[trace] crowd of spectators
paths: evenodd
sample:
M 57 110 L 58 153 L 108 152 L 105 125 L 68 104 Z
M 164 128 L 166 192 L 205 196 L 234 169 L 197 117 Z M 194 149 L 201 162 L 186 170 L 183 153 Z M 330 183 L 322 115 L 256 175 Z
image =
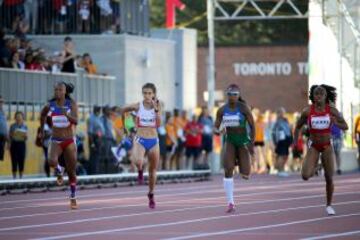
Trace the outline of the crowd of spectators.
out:
M 120 30 L 120 0 L 0 0 L 0 28 L 4 28 L 7 34 L 16 34 L 24 28 L 35 34 L 60 34 L 83 33 L 118 33 Z
M 47 52 L 42 48 L 34 48 L 31 40 L 26 37 L 22 38 L 15 36 L 6 37 L 5 32 L 0 30 L 0 67 L 22 70 L 39 71 L 44 71 L 54 73 L 64 72 L 71 73 L 75 73 L 77 69 L 84 69 L 89 74 L 99 74 L 96 66 L 93 62 L 90 53 L 85 53 L 81 55 L 76 53 L 74 44 L 71 37 L 65 37 L 63 47 L 62 49 L 51 54 Z

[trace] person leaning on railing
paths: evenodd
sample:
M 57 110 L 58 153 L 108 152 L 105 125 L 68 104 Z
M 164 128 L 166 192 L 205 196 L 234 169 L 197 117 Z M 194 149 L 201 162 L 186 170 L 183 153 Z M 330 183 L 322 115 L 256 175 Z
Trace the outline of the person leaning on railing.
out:
M 89 53 L 85 53 L 84 55 L 83 53 L 82 60 L 82 66 L 88 74 L 97 74 L 97 68 L 95 64 L 93 62 L 91 57 Z

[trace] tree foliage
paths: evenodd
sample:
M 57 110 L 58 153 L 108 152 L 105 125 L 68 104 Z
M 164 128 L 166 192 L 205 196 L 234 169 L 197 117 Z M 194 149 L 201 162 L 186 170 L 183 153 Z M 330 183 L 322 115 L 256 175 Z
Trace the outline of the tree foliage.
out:
M 253 21 L 249 20 L 233 21 L 215 21 L 215 40 L 217 45 L 227 46 L 240 45 L 267 45 L 290 44 L 307 44 L 308 40 L 308 21 L 305 19 L 286 19 L 282 20 L 261 20 Z M 207 29 L 206 0 L 181 0 L 186 4 L 186 8 L 182 11 L 176 10 L 177 20 L 177 27 L 193 28 L 198 30 L 198 45 L 207 45 Z M 165 0 L 151 0 L 151 28 L 165 28 Z M 308 1 L 301 0 L 293 1 L 300 9 L 302 13 L 307 12 L 308 6 Z M 266 1 L 258 3 L 266 11 L 270 11 L 273 7 L 276 1 Z M 284 5 L 278 10 L 283 14 L 288 14 L 294 12 L 288 5 Z M 228 3 L 224 5 L 229 12 L 233 12 L 239 4 L 233 3 Z M 244 14 L 255 14 L 253 7 L 247 5 L 244 9 Z

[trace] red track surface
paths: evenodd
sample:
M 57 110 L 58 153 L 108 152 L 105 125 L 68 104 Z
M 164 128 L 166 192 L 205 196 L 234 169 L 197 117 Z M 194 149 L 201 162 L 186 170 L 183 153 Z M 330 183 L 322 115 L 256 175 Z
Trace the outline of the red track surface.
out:
M 147 186 L 78 191 L 79 210 L 70 211 L 66 192 L 35 193 L 24 195 L 9 195 L 0 197 L 1 201 L 0 210 L 0 239 L 102 239 L 130 239 L 134 240 L 169 239 L 283 239 L 298 239 L 314 237 L 333 237 L 333 239 L 360 239 L 360 181 L 359 174 L 335 176 L 335 185 L 334 207 L 338 215 L 328 217 L 325 212 L 325 184 L 322 177 L 315 177 L 308 182 L 303 182 L 298 175 L 283 179 L 272 176 L 253 176 L 250 181 L 243 181 L 238 178 L 235 179 L 235 190 L 236 212 L 232 214 L 225 214 L 225 199 L 220 176 L 213 177 L 211 181 L 205 182 L 159 185 L 155 195 L 157 206 L 154 211 L 147 207 Z

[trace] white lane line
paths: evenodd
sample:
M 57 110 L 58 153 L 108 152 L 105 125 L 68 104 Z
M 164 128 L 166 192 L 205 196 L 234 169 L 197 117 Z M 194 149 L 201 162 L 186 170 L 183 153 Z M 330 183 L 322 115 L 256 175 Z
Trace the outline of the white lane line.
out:
M 277 185 L 273 186 L 264 186 L 256 187 L 252 186 L 243 188 L 239 187 L 234 191 L 234 194 L 236 194 L 248 189 L 255 190 L 273 189 L 275 188 L 276 189 L 280 187 L 289 187 L 293 188 L 299 186 L 307 186 L 306 190 L 307 189 L 311 186 L 315 186 L 320 185 L 321 187 L 324 183 L 323 182 L 319 182 L 305 183 L 306 185 L 302 182 L 298 183 L 288 184 L 281 184 L 281 186 Z M 213 190 L 201 191 L 187 192 L 172 194 L 161 194 L 157 195 L 158 197 L 177 196 L 182 196 L 198 194 L 211 193 L 216 193 L 223 192 L 222 188 L 218 187 Z M 24 206 L 10 207 L 0 208 L 0 212 L 2 211 L 6 211 L 22 209 L 37 208 L 43 208 L 44 206 L 40 204 L 35 204 L 37 205 L 28 205 Z M 63 200 L 57 204 L 53 204 L 53 206 L 56 205 L 60 206 L 64 204 Z M 134 199 L 138 198 L 142 199 L 144 197 L 132 197 L 129 199 Z M 340 188 L 342 186 L 337 185 L 337 188 Z M 82 198 L 80 195 L 79 199 L 81 200 Z M 94 195 L 98 197 L 100 195 Z M 110 199 L 111 201 L 115 199 Z M 345 185 L 348 186 L 350 185 Z
M 282 185 L 286 186 L 292 183 L 301 183 L 301 179 L 295 179 L 297 180 L 280 181 L 279 180 L 266 182 L 261 182 L 261 185 L 266 185 L 264 186 L 256 186 L 260 184 L 249 183 L 256 185 L 255 188 L 256 189 L 266 188 L 269 184 L 275 184 Z M 48 201 L 55 200 L 59 200 L 59 197 L 52 197 L 50 198 L 37 198 L 27 199 L 8 201 L 4 201 L 3 200 L 2 205 L 8 203 L 12 204 L 14 203 L 35 202 Z M 177 188 L 178 192 L 191 190 L 195 190 L 194 193 L 198 193 L 200 189 L 219 189 L 219 184 L 211 184 L 206 186 L 190 187 Z M 101 193 L 101 197 L 112 196 L 119 196 L 137 193 L 142 193 L 145 191 L 143 190 L 135 190 L 133 191 L 129 191 L 106 193 Z M 86 198 L 99 197 L 99 193 L 95 193 L 91 194 L 80 194 L 81 198 Z M 171 188 L 161 189 L 161 188 L 157 190 L 157 193 L 168 192 L 173 192 L 175 188 Z M 254 189 L 254 186 L 245 186 L 247 187 L 241 189 L 248 189 L 250 190 Z M 286 183 L 284 184 L 277 184 L 279 183 Z M 99 192 L 101 192 L 100 189 Z
M 24 203 L 29 202 L 39 202 L 44 201 L 59 200 L 59 197 L 53 197 L 49 198 L 38 198 L 26 199 L 10 201 L 3 201 L 2 204 Z M 101 193 L 101 197 L 112 196 L 118 196 L 134 194 L 139 193 L 144 193 L 144 190 L 132 190 L 134 191 L 129 191 L 105 193 Z M 178 190 L 180 191 L 194 190 L 205 189 L 217 188 L 219 187 L 215 185 L 213 186 L 204 186 L 192 187 L 182 188 Z M 81 198 L 86 198 L 99 197 L 99 193 L 95 193 L 91 194 L 81 194 Z M 156 192 L 172 192 L 174 188 L 167 188 L 165 189 L 160 189 Z M 98 192 L 101 192 L 100 188 Z
M 234 197 L 240 201 L 245 197 L 264 195 L 269 195 L 287 193 L 312 192 L 315 190 L 320 190 L 320 188 L 309 188 L 302 190 L 297 190 L 275 191 L 255 193 L 241 194 Z M 43 216 L 47 216 L 64 213 L 67 214 L 71 214 L 73 211 L 54 211 L 56 212 L 37 213 L 33 214 L 19 215 L 3 217 L 0 217 L 0 221 L 19 218 L 28 217 Z M 113 209 L 119 209 L 133 207 L 142 206 L 146 206 L 146 204 L 130 204 L 132 205 L 111 206 L 90 208 L 88 209 L 81 209 L 77 210 L 77 213 L 82 212 L 88 212 L 100 210 Z M 160 201 L 157 203 L 162 205 L 170 203 L 182 203 L 198 201 L 202 201 L 217 200 L 225 198 L 223 196 L 219 197 L 197 198 L 166 201 Z M 316 195 L 300 197 L 286 198 L 287 199 L 309 199 L 318 197 L 322 197 L 324 195 Z M 359 194 L 353 191 L 337 193 L 336 192 L 335 196 Z M 35 205 L 37 206 L 17 207 L 11 209 L 28 208 L 39 208 L 44 206 L 39 206 Z M 347 189 L 352 187 L 348 185 L 349 186 L 343 187 L 337 187 L 337 189 Z M 263 202 L 272 202 L 278 200 L 263 200 Z M 165 196 L 178 196 L 175 194 L 169 194 Z M 223 190 L 218 190 L 218 192 L 223 192 Z M 121 202 L 117 203 L 121 205 Z M 240 204 L 246 204 L 246 202 Z M 60 204 L 64 205 L 65 203 Z
M 282 181 L 278 180 L 274 181 L 262 182 L 259 184 L 263 184 L 266 186 L 258 186 L 258 184 L 251 182 L 246 182 L 246 187 L 242 187 L 241 190 L 263 189 L 272 188 L 276 188 L 279 186 L 287 187 L 288 186 L 293 186 L 292 183 L 294 183 L 297 185 L 301 185 L 305 183 L 300 179 L 295 179 L 293 180 L 288 180 Z M 19 200 L 2 201 L 2 206 L 7 203 L 12 204 L 16 203 L 35 202 L 48 201 L 55 200 L 59 200 L 59 197 L 52 197 L 50 198 L 38 198 Z M 211 186 L 207 185 L 208 186 L 188 187 L 184 187 L 176 190 L 181 191 L 194 190 L 195 194 L 200 189 L 212 189 L 212 188 L 216 189 L 220 188 L 218 184 L 211 184 Z M 143 193 L 145 190 L 137 190 L 133 191 L 130 191 L 106 193 L 101 193 L 101 197 L 110 196 L 119 196 L 136 193 Z M 360 179 L 355 180 L 353 179 L 345 179 L 336 181 L 336 185 L 346 183 L 360 183 Z M 95 193 L 91 194 L 87 194 L 81 195 L 80 193 L 81 198 L 86 198 L 99 197 L 99 193 Z M 174 191 L 174 188 L 160 189 L 156 191 L 160 193 L 163 192 L 170 192 Z M 318 182 L 312 181 L 314 182 L 308 182 L 304 184 L 310 185 L 317 184 L 323 184 L 322 181 Z M 256 186 L 248 186 L 253 183 Z M 273 184 L 277 184 L 274 186 L 269 186 Z
M 340 233 L 328 234 L 317 236 L 307 238 L 303 238 L 300 240 L 314 240 L 325 239 L 341 237 L 349 236 L 354 235 L 360 234 L 360 230 L 357 230 L 355 231 L 344 232 Z M 357 239 L 360 239 L 360 235 L 359 238 Z
M 71 214 L 74 212 L 67 210 L 65 211 L 59 211 L 43 213 L 31 214 L 23 215 L 19 215 L 4 217 L 0 217 L 0 220 L 7 220 L 21 218 L 30 217 L 43 216 L 56 215 L 64 213 L 65 214 Z M 86 212 L 90 212 L 99 210 L 118 209 L 133 207 L 147 206 L 145 205 L 147 204 L 135 204 L 131 205 L 127 205 L 115 206 L 103 207 L 84 209 L 80 209 L 75 212 L 77 213 Z M 292 200 L 303 199 L 310 199 L 314 198 L 323 197 L 323 194 L 318 194 L 320 195 L 316 195 L 300 197 L 270 200 L 253 201 L 242 203 L 240 204 L 242 205 L 250 203 L 267 203 L 272 202 Z M 191 202 L 195 200 L 196 199 L 186 199 L 186 200 L 164 201 L 158 202 L 158 204 L 164 205 L 172 203 Z M 355 193 L 351 192 L 342 192 L 344 193 L 335 194 L 335 196 L 344 195 L 351 195 Z M 211 198 L 204 198 L 202 199 L 206 200 L 213 199 L 211 200 L 220 199 L 224 198 L 222 197 L 213 197 Z M 237 199 L 244 197 L 249 196 L 249 194 L 244 194 L 240 196 L 234 196 L 236 200 Z M 260 194 L 262 195 L 278 193 L 280 192 L 264 192 Z M 279 193 L 286 193 L 289 191 L 283 191 Z M 299 192 L 298 190 L 296 191 L 292 191 L 295 192 Z
M 17 230 L 33 228 L 39 228 L 44 227 L 64 225 L 89 222 L 93 222 L 105 220 L 120 219 L 125 217 L 140 216 L 145 216 L 151 214 L 157 214 L 168 213 L 179 212 L 196 209 L 215 208 L 223 206 L 223 205 L 210 205 L 198 207 L 189 208 L 175 209 L 166 210 L 155 212 L 136 213 L 134 214 L 117 215 L 102 217 L 88 218 L 70 221 L 58 222 L 42 224 L 27 225 L 12 227 L 0 228 L 0 232 L 13 230 Z M 288 201 L 299 200 L 306 198 L 304 197 L 298 198 L 293 198 L 270 200 L 263 200 L 259 201 L 247 202 L 243 203 L 242 205 L 260 204 L 272 202 Z M 349 201 L 348 204 L 360 203 L 360 201 Z M 307 198 L 315 198 L 312 196 L 308 196 Z M 343 203 L 337 203 L 337 205 L 341 205 Z M 272 211 L 271 209 L 266 211 Z M 322 204 L 318 206 L 323 206 Z
M 21 203 L 25 202 L 42 201 L 57 200 L 60 198 L 56 197 L 52 197 L 50 198 L 37 198 L 27 199 L 15 200 L 3 201 L 2 204 L 11 203 Z M 210 183 L 212 184 L 208 184 L 205 186 L 198 186 L 188 187 L 176 188 L 180 191 L 192 190 L 205 189 L 214 188 L 218 188 L 218 183 L 214 184 L 214 182 Z M 129 191 L 126 191 L 106 193 L 101 193 L 101 196 L 119 196 L 137 193 L 142 193 L 145 191 L 143 190 L 133 190 Z M 295 179 L 293 180 L 283 181 L 279 180 L 271 181 L 251 182 L 251 184 L 258 185 L 263 185 L 261 184 L 267 185 L 272 183 L 275 184 L 280 183 L 284 183 L 301 182 L 301 180 L 299 179 Z M 169 187 L 168 189 L 167 185 L 164 189 L 160 187 L 159 186 L 157 192 L 166 192 L 173 191 L 174 187 Z M 97 197 L 100 195 L 96 193 L 89 194 L 82 194 L 81 197 L 84 198 L 88 198 Z M 84 190 L 87 191 L 92 191 L 90 190 Z M 98 191 L 101 192 L 102 189 Z
M 324 217 L 316 218 L 305 220 L 287 222 L 278 224 L 266 225 L 254 227 L 243 228 L 232 230 L 222 231 L 210 233 L 205 233 L 190 235 L 178 237 L 162 239 L 165 240 L 181 240 L 198 238 L 203 237 L 209 237 L 223 235 L 242 232 L 258 230 L 266 229 L 275 228 L 293 225 L 305 223 L 318 222 L 316 221 L 328 220 L 347 217 L 360 216 L 360 213 L 354 213 L 352 214 L 340 215 L 334 216 L 328 217 L 330 216 Z M 43 240 L 48 239 L 54 239 L 52 238 L 43 238 Z
M 22 215 L 9 216 L 5 217 L 0 217 L 0 220 L 7 220 L 21 218 L 29 217 L 42 216 L 56 215 L 64 213 L 65 214 L 69 213 L 72 214 L 72 211 L 67 210 L 65 211 L 60 211 L 41 213 Z M 132 207 L 147 206 L 144 202 L 143 204 L 139 204 L 125 205 L 117 206 L 101 207 L 85 209 L 77 209 L 76 213 L 86 212 L 90 212 L 100 210 L 115 209 L 119 209 Z M 269 200 L 253 201 L 242 203 L 240 204 L 242 205 L 250 203 L 263 203 L 281 201 L 293 200 L 302 199 L 310 199 L 319 197 L 323 197 L 323 193 L 318 195 L 307 196 L 301 197 L 297 197 L 281 199 Z M 158 204 L 164 205 L 172 203 L 191 202 L 195 200 L 200 200 L 201 198 L 196 199 L 185 199 L 169 201 L 159 201 Z M 241 197 L 246 197 L 250 195 L 262 195 L 278 193 L 280 192 L 278 191 L 274 192 L 265 192 L 261 193 L 245 194 L 238 196 L 234 196 L 237 200 L 241 201 Z M 335 196 L 344 195 L 350 195 L 354 194 L 352 191 L 350 192 L 346 192 L 335 194 Z M 204 198 L 201 200 L 210 200 L 223 199 L 223 197 L 214 197 L 210 198 Z M 282 191 L 279 193 L 287 193 L 292 191 Z M 299 190 L 294 190 L 291 192 L 299 192 Z
M 319 207 L 323 207 L 323 205 L 312 205 L 314 206 L 309 206 L 290 208 L 279 209 L 246 213 L 240 214 L 229 215 L 213 217 L 201 218 L 189 220 L 172 222 L 157 224 L 152 224 L 140 226 L 121 228 L 97 231 L 69 234 L 60 235 L 51 237 L 37 238 L 35 240 L 50 240 L 71 238 L 98 235 L 104 234 L 115 233 L 127 231 L 139 230 L 152 228 L 165 227 L 184 224 L 189 224 L 222 219 L 233 218 L 241 216 L 261 215 L 262 214 L 275 213 L 291 211 L 300 210 L 311 208 Z M 324 217 L 307 220 L 303 220 L 278 224 L 268 225 L 256 227 L 224 231 L 213 233 L 207 233 L 190 235 L 177 238 L 169 238 L 172 240 L 188 239 L 200 237 L 214 236 L 219 235 L 229 234 L 229 233 L 246 231 L 262 229 L 271 228 L 290 225 L 302 223 L 318 221 L 327 219 L 327 220 L 331 219 L 328 217 Z M 352 216 L 360 216 L 360 212 L 355 214 L 340 215 L 331 218 L 336 218 Z M 348 204 L 359 203 L 359 201 L 352 201 L 347 203 L 340 203 L 335 205 L 343 205 Z

